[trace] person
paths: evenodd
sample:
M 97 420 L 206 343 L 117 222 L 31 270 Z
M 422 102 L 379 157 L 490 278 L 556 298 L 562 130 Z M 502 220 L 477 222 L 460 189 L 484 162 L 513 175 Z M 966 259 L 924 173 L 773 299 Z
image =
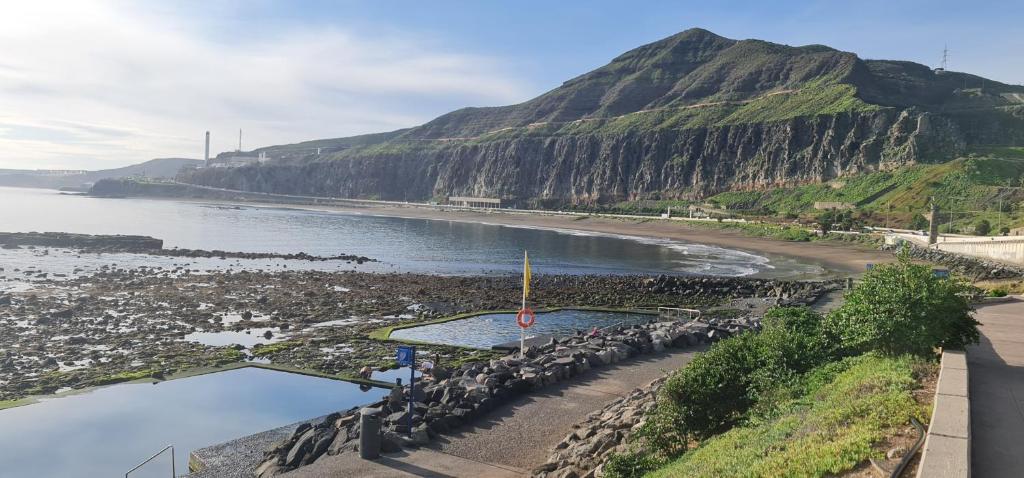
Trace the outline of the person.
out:
M 370 379 L 372 376 L 373 369 L 369 366 L 364 366 L 359 372 L 359 376 L 363 379 Z
M 434 366 L 434 362 L 427 360 L 423 360 L 420 364 L 420 372 L 423 373 L 423 380 L 430 380 L 433 376 Z
M 589 334 L 590 337 L 597 337 L 600 333 L 600 331 L 598 327 L 596 326 L 595 325 Z

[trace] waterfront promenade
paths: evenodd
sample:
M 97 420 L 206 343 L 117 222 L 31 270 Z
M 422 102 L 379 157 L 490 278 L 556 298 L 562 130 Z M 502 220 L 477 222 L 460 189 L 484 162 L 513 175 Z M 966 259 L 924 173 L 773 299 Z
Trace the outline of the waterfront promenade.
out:
M 980 329 L 982 334 L 980 344 L 968 349 L 968 365 L 970 377 L 971 417 L 971 454 L 972 474 L 975 478 L 1012 477 L 1024 476 L 1024 301 L 1019 299 L 1008 302 L 991 304 L 978 307 L 976 317 L 983 325 Z
M 574 379 L 545 389 L 541 392 L 522 396 L 494 410 L 471 426 L 463 427 L 456 433 L 443 436 L 425 449 L 388 454 L 375 461 L 362 460 L 354 453 L 324 457 L 310 465 L 281 476 L 292 478 L 307 478 L 345 476 L 379 477 L 414 476 L 458 477 L 466 476 L 511 477 L 528 475 L 530 469 L 545 462 L 552 448 L 572 430 L 572 425 L 581 421 L 590 413 L 662 376 L 665 372 L 675 370 L 689 362 L 700 348 L 691 348 L 684 351 L 671 349 L 665 353 L 634 358 L 627 362 L 592 370 Z

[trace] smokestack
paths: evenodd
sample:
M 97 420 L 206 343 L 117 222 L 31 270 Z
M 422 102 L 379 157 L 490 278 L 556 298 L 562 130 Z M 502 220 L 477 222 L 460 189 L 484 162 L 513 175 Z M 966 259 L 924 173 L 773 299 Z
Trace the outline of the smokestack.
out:
M 206 130 L 205 137 L 205 143 L 204 166 L 209 168 L 210 164 L 210 158 L 209 154 L 210 150 L 210 132 Z

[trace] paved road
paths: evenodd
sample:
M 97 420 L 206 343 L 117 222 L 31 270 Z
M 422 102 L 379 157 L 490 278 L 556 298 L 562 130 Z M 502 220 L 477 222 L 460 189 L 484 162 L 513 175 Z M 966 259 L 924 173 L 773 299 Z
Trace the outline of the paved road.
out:
M 1017 301 L 978 307 L 977 318 L 983 324 L 980 344 L 968 349 L 968 362 L 970 386 L 972 443 L 971 447 L 972 475 L 977 478 L 1024 476 L 1024 301 Z
M 323 457 L 313 464 L 283 475 L 288 478 L 349 476 L 370 477 L 414 476 L 460 477 L 514 477 L 528 474 L 528 470 L 545 462 L 552 448 L 571 431 L 571 426 L 608 403 L 660 377 L 667 371 L 678 369 L 690 361 L 696 352 L 675 351 L 642 357 L 620 364 L 593 370 L 572 380 L 517 399 L 497 409 L 458 433 L 442 437 L 429 449 L 390 455 L 373 462 L 359 460 L 357 453 Z

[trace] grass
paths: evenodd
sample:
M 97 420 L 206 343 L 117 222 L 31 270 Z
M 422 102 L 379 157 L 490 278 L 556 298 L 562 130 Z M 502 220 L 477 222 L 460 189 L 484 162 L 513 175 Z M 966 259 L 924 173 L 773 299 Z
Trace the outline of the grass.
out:
M 281 342 L 268 344 L 257 344 L 252 349 L 252 355 L 259 357 L 269 357 L 273 355 L 292 348 L 302 345 L 302 343 L 298 341 L 285 341 Z
M 926 363 L 909 357 L 893 358 L 865 355 L 825 366 L 811 373 L 805 393 L 799 398 L 780 404 L 771 416 L 754 418 L 750 422 L 708 440 L 695 449 L 647 476 L 655 478 L 670 477 L 794 477 L 836 474 L 852 469 L 869 458 L 880 458 L 884 453 L 872 447 L 914 417 L 926 421 L 929 411 L 915 401 L 912 392 L 918 385 L 918 373 Z
M 150 379 L 156 371 L 155 370 L 145 369 L 147 370 L 128 371 L 97 378 L 93 383 L 93 385 L 106 385 L 124 382 L 146 379 Z

